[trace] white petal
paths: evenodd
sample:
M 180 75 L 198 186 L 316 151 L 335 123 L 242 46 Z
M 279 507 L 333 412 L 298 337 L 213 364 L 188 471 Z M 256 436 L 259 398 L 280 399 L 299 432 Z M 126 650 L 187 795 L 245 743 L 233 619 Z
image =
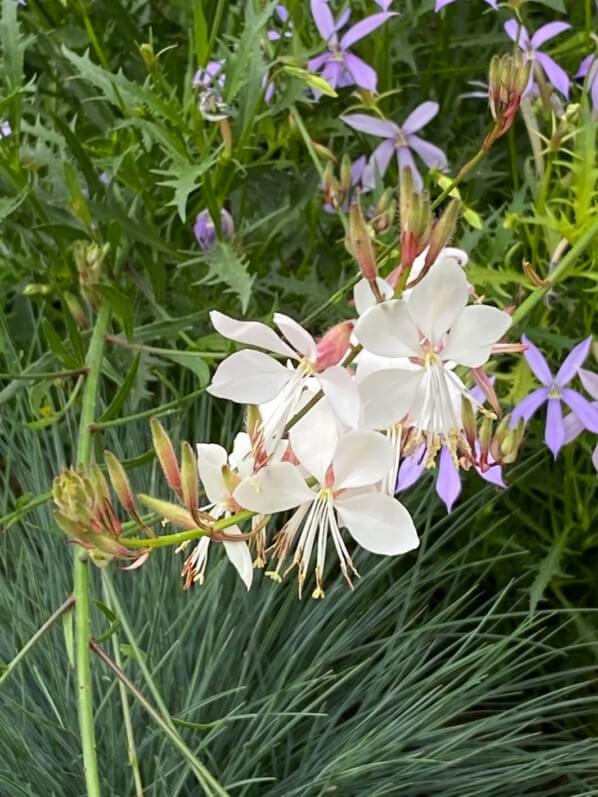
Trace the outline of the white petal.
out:
M 286 339 L 298 353 L 306 357 L 311 361 L 315 360 L 316 354 L 316 344 L 312 336 L 303 327 L 290 317 L 280 313 L 274 313 L 273 320 Z
M 353 430 L 348 432 L 339 440 L 333 461 L 334 483 L 334 489 L 346 489 L 374 485 L 383 478 L 392 466 L 393 456 L 392 446 L 384 436 L 375 431 L 361 430 Z
M 443 336 L 451 327 L 457 317 L 467 304 L 469 293 L 467 280 L 462 269 L 454 259 L 450 258 L 437 261 L 420 283 L 414 288 L 410 297 L 408 306 L 419 329 L 432 344 L 439 343 Z
M 218 311 L 210 311 L 210 319 L 215 329 L 223 336 L 229 339 L 268 350 L 281 355 L 297 359 L 296 353 L 270 328 L 263 323 L 252 321 L 239 321 Z
M 290 430 L 289 437 L 292 449 L 298 460 L 311 476 L 315 476 L 321 485 L 325 482 L 326 473 L 332 461 L 340 434 L 339 424 L 327 398 L 324 397 L 302 417 Z M 309 395 L 308 400 L 313 396 Z
M 454 360 L 459 364 L 471 367 L 478 367 L 484 364 L 489 358 L 492 346 L 505 334 L 512 322 L 511 317 L 506 313 L 494 307 L 482 305 L 472 305 L 464 309 L 457 318 L 451 329 L 447 339 L 446 347 L 442 355 L 446 359 Z
M 400 358 L 382 357 L 371 353 L 363 349 L 359 354 L 355 360 L 356 368 L 356 380 L 358 384 L 366 377 L 375 372 L 382 370 L 396 369 L 403 370 L 418 370 L 421 366 L 411 362 L 409 359 L 404 357 Z
M 362 315 L 368 310 L 375 306 L 377 303 L 369 283 L 365 278 L 358 281 L 353 289 L 353 296 L 356 310 L 358 315 Z M 394 294 L 394 290 L 391 285 L 379 276 L 376 281 L 379 290 L 384 299 L 390 299 Z
M 212 503 L 223 503 L 227 497 L 227 493 L 222 474 L 222 468 L 227 462 L 228 456 L 226 451 L 222 446 L 215 444 L 197 444 L 196 448 L 197 452 L 199 476 L 208 499 Z
M 362 408 L 362 413 L 360 425 L 365 428 L 383 430 L 404 418 L 409 412 L 418 393 L 423 375 L 423 370 L 417 366 L 416 370 L 388 369 L 382 370 L 372 373 L 360 381 L 358 387 L 360 393 Z
M 365 349 L 375 354 L 388 357 L 400 357 L 419 356 L 420 352 L 418 329 L 406 303 L 399 300 L 391 300 L 375 306 L 358 319 L 355 328 L 355 335 Z
M 329 402 L 332 409 L 341 421 L 351 428 L 358 425 L 361 411 L 359 393 L 354 379 L 348 371 L 341 366 L 333 366 L 316 375 L 317 379 Z
M 279 462 L 267 466 L 254 475 L 243 480 L 236 489 L 233 496 L 239 505 L 247 509 L 263 514 L 270 514 L 290 509 L 315 498 L 315 494 L 306 484 L 297 467 L 289 462 Z
M 268 355 L 261 352 L 250 350 L 245 350 L 232 354 L 219 365 L 208 388 L 208 392 L 214 396 L 246 404 L 262 404 L 275 398 L 294 376 L 294 370 L 287 368 Z
M 247 543 L 243 541 L 237 542 L 223 541 L 224 548 L 229 560 L 235 568 L 249 591 L 252 584 L 253 576 L 253 567 L 251 555 Z M 224 533 L 231 536 L 236 536 L 242 534 L 238 526 L 232 526 L 225 529 Z
M 373 553 L 384 555 L 396 555 L 405 553 L 418 547 L 419 541 L 413 521 L 409 513 L 402 504 L 395 499 L 382 493 L 359 493 L 340 497 L 335 503 L 340 520 L 360 546 Z

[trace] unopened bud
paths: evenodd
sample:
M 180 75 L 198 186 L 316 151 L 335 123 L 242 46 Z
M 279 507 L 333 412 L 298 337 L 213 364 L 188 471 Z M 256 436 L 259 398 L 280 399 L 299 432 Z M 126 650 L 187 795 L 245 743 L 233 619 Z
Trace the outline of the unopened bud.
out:
M 351 190 L 353 177 L 352 174 L 352 164 L 349 155 L 345 153 L 342 158 L 340 170 L 340 189 L 344 198 L 349 196 Z
M 113 453 L 109 451 L 104 451 L 104 460 L 106 464 L 111 485 L 121 505 L 129 514 L 136 514 L 136 509 L 134 497 L 128 477 L 124 468 L 120 462 Z
M 223 144 L 222 160 L 227 161 L 231 159 L 232 155 L 232 131 L 230 123 L 227 118 L 219 119 L 219 129 Z
M 139 52 L 143 60 L 145 65 L 149 72 L 152 72 L 155 68 L 157 64 L 158 60 L 155 54 L 153 46 L 151 43 L 144 43 L 139 46 Z
M 78 297 L 71 293 L 65 292 L 63 296 L 64 301 L 66 304 L 69 311 L 77 324 L 81 329 L 85 329 L 89 328 L 89 320 L 85 311 Z
M 348 248 L 356 259 L 362 273 L 367 280 L 375 282 L 378 272 L 374 248 L 369 233 L 368 227 L 363 216 L 359 203 L 356 202 L 351 205 L 349 216 L 349 233 Z
M 324 201 L 336 208 L 342 205 L 342 189 L 335 175 L 334 166 L 331 162 L 328 162 L 325 167 L 322 182 L 322 189 L 324 197 Z
M 521 102 L 522 97 L 529 82 L 531 66 L 525 55 L 518 51 L 514 54 L 509 54 L 501 56 L 492 56 L 489 73 L 489 105 L 491 114 L 496 123 L 494 128 L 484 142 L 484 149 L 488 150 L 494 141 L 506 133 L 512 125 Z
M 192 513 L 198 508 L 199 502 L 198 470 L 196 457 L 191 445 L 187 442 L 183 442 L 181 449 L 181 465 L 180 472 L 181 478 L 182 500 L 188 510 Z
M 103 273 L 103 267 L 105 259 L 109 250 L 109 243 L 102 246 L 95 242 L 83 241 L 77 241 L 74 246 L 73 251 L 75 263 L 77 270 L 80 284 L 82 289 L 88 293 L 90 288 L 101 281 Z
M 410 169 L 404 169 L 401 174 L 400 209 L 401 255 L 401 262 L 403 269 L 408 270 L 417 256 L 425 249 L 429 242 L 432 229 L 432 214 L 430 200 L 428 192 L 415 193 L 413 189 L 413 181 Z
M 344 321 L 334 326 L 330 329 L 321 337 L 316 346 L 316 369 L 320 371 L 338 364 L 344 357 L 349 349 L 351 336 L 353 329 L 353 321 Z
M 479 432 L 479 441 L 481 453 L 483 458 L 486 459 L 491 445 L 493 434 L 493 423 L 492 419 L 488 417 L 484 417 Z
M 462 397 L 462 420 L 465 437 L 470 448 L 473 452 L 475 450 L 476 428 L 476 422 L 475 415 L 472 403 L 464 394 Z
M 181 497 L 182 491 L 181 476 L 173 445 L 168 435 L 159 421 L 155 417 L 151 419 L 151 431 L 154 448 L 168 485 L 173 490 Z
M 311 142 L 314 150 L 327 161 L 332 163 L 336 163 L 336 157 L 329 148 L 322 144 L 312 139 Z
M 523 438 L 525 424 L 522 419 L 513 430 L 512 428 L 505 437 L 501 445 L 501 459 L 504 464 L 511 464 L 516 461 Z
M 430 239 L 428 250 L 426 254 L 424 268 L 428 268 L 435 263 L 438 256 L 444 247 L 448 244 L 454 233 L 459 214 L 461 204 L 459 199 L 452 199 L 438 221 L 433 227 Z
M 396 201 L 394 198 L 392 189 L 386 189 L 380 198 L 374 209 L 374 216 L 372 224 L 376 232 L 381 233 L 385 232 L 393 223 L 396 211 Z

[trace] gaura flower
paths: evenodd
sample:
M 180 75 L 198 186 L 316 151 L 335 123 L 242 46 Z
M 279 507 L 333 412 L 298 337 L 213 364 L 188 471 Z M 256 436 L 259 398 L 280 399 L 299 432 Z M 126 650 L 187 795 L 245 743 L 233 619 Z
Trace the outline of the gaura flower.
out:
M 290 551 L 294 550 L 292 562 L 282 575 L 297 565 L 300 597 L 315 552 L 315 598 L 324 597 L 323 582 L 329 539 L 333 542 L 343 574 L 351 587 L 351 575 L 358 575 L 340 530 L 345 526 L 355 541 L 366 550 L 381 555 L 399 555 L 415 548 L 419 543 L 413 521 L 404 506 L 390 496 L 377 491 L 376 486 L 390 468 L 393 450 L 383 436 L 373 431 L 351 430 L 338 438 L 328 424 L 320 422 L 326 416 L 315 408 L 290 431 L 291 448 L 299 463 L 317 482 L 309 487 L 300 469 L 289 462 L 274 463 L 259 471 L 256 475 L 241 482 L 234 495 L 239 504 L 254 511 L 266 514 L 297 508 L 294 514 L 279 533 L 275 544 L 276 570 L 268 574 L 278 581 Z
M 362 178 L 364 186 L 372 189 L 375 185 L 376 171 L 381 179 L 386 174 L 392 155 L 396 153 L 400 175 L 405 168 L 411 169 L 415 190 L 420 191 L 423 186 L 423 180 L 416 166 L 412 151 L 416 152 L 428 167 L 442 169 L 447 166 L 446 155 L 439 148 L 419 137 L 416 133 L 438 114 L 439 106 L 434 102 L 428 101 L 419 105 L 407 118 L 401 127 L 392 121 L 362 114 L 346 114 L 340 118 L 353 129 L 385 139 L 374 151 Z
M 598 410 L 582 395 L 568 386 L 578 373 L 589 352 L 593 338 L 589 337 L 574 347 L 565 359 L 556 375 L 553 375 L 544 357 L 534 344 L 523 335 L 522 341 L 527 347 L 524 356 L 530 368 L 542 386 L 531 393 L 516 406 L 512 414 L 512 427 L 521 419 L 527 422 L 543 404 L 547 402 L 547 414 L 545 432 L 545 442 L 555 458 L 566 441 L 566 429 L 563 421 L 562 401 L 569 407 L 586 429 L 598 434 Z
M 339 40 L 338 33 L 348 21 L 350 14 L 350 8 L 335 21 L 329 6 L 327 0 L 311 0 L 311 9 L 314 20 L 320 34 L 327 44 L 328 51 L 308 60 L 309 71 L 318 72 L 334 88 L 355 85 L 375 93 L 377 86 L 377 74 L 373 68 L 349 50 L 352 45 L 372 32 L 393 16 L 395 12 L 380 12 L 361 20 L 346 31 Z
M 426 276 L 414 287 L 409 300 L 389 300 L 375 306 L 360 317 L 355 326 L 355 335 L 367 351 L 382 357 L 409 358 L 414 370 L 391 369 L 374 372 L 362 380 L 359 385 L 364 423 L 368 428 L 385 429 L 406 418 L 418 431 L 438 436 L 440 442 L 449 442 L 462 430 L 461 397 L 469 395 L 466 387 L 452 369 L 459 364 L 475 370 L 486 363 L 496 342 L 504 335 L 511 323 L 510 315 L 496 308 L 480 304 L 468 306 L 469 286 L 462 268 L 454 258 L 446 258 L 436 262 Z
M 209 211 L 210 210 L 204 209 L 197 215 L 193 230 L 195 237 L 201 249 L 205 251 L 212 249 L 216 242 L 216 229 Z M 221 208 L 221 234 L 224 239 L 230 239 L 234 234 L 234 224 L 232 216 L 226 209 Z
M 210 318 L 216 330 L 228 339 L 266 350 L 289 360 L 287 367 L 263 352 L 247 349 L 232 354 L 218 366 L 208 390 L 212 395 L 244 404 L 263 404 L 276 400 L 276 410 L 266 421 L 265 437 L 280 438 L 287 422 L 297 409 L 310 380 L 314 378 L 329 400 L 334 412 L 349 426 L 356 427 L 359 416 L 359 399 L 357 389 L 348 371 L 339 364 L 348 351 L 352 322 L 344 322 L 333 327 L 316 343 L 311 334 L 290 317 L 280 313 L 274 314 L 274 322 L 281 333 L 282 337 L 260 322 L 236 320 L 220 312 L 211 311 Z
M 594 400 L 592 405 L 598 413 L 598 374 L 594 373 L 580 367 L 578 375 L 584 387 Z M 564 418 L 565 432 L 565 443 L 568 443 L 577 438 L 577 436 L 587 428 L 574 412 Z M 598 445 L 597 443 L 592 456 L 592 460 L 595 470 L 598 471 Z
M 442 9 L 448 5 L 456 1 L 454 0 L 436 0 L 434 11 L 437 13 Z M 485 0 L 486 3 L 496 10 L 498 7 L 498 0 Z
M 557 62 L 539 49 L 543 44 L 571 27 L 567 22 L 554 22 L 543 25 L 530 37 L 526 28 L 515 20 L 511 19 L 505 23 L 504 30 L 511 39 L 516 42 L 524 53 L 528 61 L 533 62 L 527 92 L 531 91 L 535 87 L 534 72 L 534 64 L 541 68 L 548 80 L 566 99 L 569 95 L 570 82 L 566 73 Z
M 598 112 L 598 58 L 595 54 L 591 54 L 583 59 L 575 76 L 577 78 L 587 78 L 586 83 L 587 89 L 590 94 L 594 111 Z
M 209 514 L 216 520 L 238 512 L 240 508 L 233 499 L 230 488 L 231 484 L 225 479 L 225 473 L 228 466 L 228 454 L 222 446 L 214 444 L 197 444 L 197 453 L 200 479 L 209 503 L 199 509 Z M 204 583 L 209 548 L 213 541 L 206 536 L 201 538 L 185 561 L 182 574 L 185 579 L 185 588 L 190 587 L 193 582 Z M 236 569 L 247 588 L 251 587 L 253 576 L 252 560 L 247 543 L 243 541 L 235 542 L 223 539 L 222 544 L 229 560 Z M 241 535 L 241 531 L 236 524 L 225 529 L 227 537 Z M 186 549 L 188 541 L 177 548 L 177 552 Z M 239 482 L 238 478 L 232 478 L 235 485 Z

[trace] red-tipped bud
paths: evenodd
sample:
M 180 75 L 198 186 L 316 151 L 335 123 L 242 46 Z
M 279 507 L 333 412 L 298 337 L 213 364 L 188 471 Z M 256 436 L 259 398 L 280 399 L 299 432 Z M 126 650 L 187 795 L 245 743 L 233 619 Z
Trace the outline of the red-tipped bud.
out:
M 180 496 L 182 495 L 181 475 L 173 446 L 169 437 L 157 418 L 152 418 L 150 423 L 153 443 L 154 448 L 169 487 L 173 490 Z
M 364 277 L 371 282 L 375 282 L 378 272 L 374 248 L 364 216 L 358 203 L 353 203 L 350 209 L 349 218 L 349 226 L 347 247 L 356 260 Z
M 438 221 L 434 224 L 430 238 L 428 250 L 426 254 L 424 268 L 427 269 L 433 265 L 443 248 L 448 244 L 454 233 L 459 214 L 461 204 L 459 199 L 452 199 Z
M 490 111 L 495 122 L 495 126 L 484 142 L 484 149 L 488 150 L 494 141 L 506 133 L 512 125 L 520 105 L 523 94 L 529 82 L 531 63 L 521 52 L 517 51 L 514 55 L 492 56 L 489 73 L 489 103 Z
M 64 301 L 78 326 L 82 329 L 87 329 L 89 326 L 89 319 L 79 299 L 74 294 L 66 292 L 64 295 Z
M 337 365 L 344 357 L 349 349 L 353 325 L 353 321 L 344 321 L 334 326 L 325 333 L 317 343 L 316 352 L 316 368 L 320 371 L 332 366 Z
M 109 451 L 104 451 L 104 460 L 106 464 L 110 481 L 116 495 L 123 509 L 132 515 L 136 515 L 136 507 L 134 497 L 128 477 L 122 465 L 116 457 Z
M 417 256 L 425 249 L 429 242 L 432 229 L 432 213 L 429 195 L 426 191 L 418 194 L 414 191 L 411 170 L 407 168 L 401 172 L 400 209 L 401 261 L 404 270 L 408 270 Z
M 181 467 L 180 472 L 181 478 L 182 500 L 188 510 L 193 513 L 198 508 L 199 498 L 198 470 L 196 457 L 191 445 L 187 442 L 183 442 L 181 449 Z

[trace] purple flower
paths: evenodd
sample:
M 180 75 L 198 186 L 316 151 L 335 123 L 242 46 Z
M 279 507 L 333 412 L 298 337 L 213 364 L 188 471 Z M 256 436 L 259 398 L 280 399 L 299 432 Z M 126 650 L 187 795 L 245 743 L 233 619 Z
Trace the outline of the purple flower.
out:
M 461 482 L 460 473 L 447 446 L 443 446 L 439 455 L 437 476 L 435 486 L 436 493 L 444 503 L 449 514 L 461 492 Z M 397 483 L 397 492 L 405 490 L 414 484 L 420 477 L 425 470 L 426 448 L 423 444 L 414 454 L 404 459 L 399 468 Z M 484 473 L 479 467 L 475 468 L 479 475 L 487 482 L 502 488 L 506 487 L 502 477 L 502 468 L 498 465 L 493 465 L 490 457 L 490 466 Z
M 598 433 L 598 410 L 581 394 L 567 386 L 577 374 L 588 354 L 593 339 L 589 337 L 574 347 L 565 359 L 556 375 L 553 375 L 543 355 L 524 335 L 521 341 L 528 347 L 523 356 L 542 386 L 531 393 L 516 406 L 512 414 L 512 426 L 516 425 L 521 419 L 527 422 L 542 405 L 547 402 L 547 415 L 545 431 L 545 440 L 555 459 L 566 440 L 566 431 L 562 413 L 562 401 L 570 408 L 586 429 Z
M 511 19 L 505 23 L 504 30 L 511 39 L 518 44 L 521 50 L 525 53 L 527 60 L 538 64 L 551 84 L 566 98 L 568 98 L 570 85 L 569 78 L 561 66 L 545 53 L 538 50 L 543 44 L 571 27 L 567 22 L 554 22 L 543 25 L 530 37 L 526 28 L 515 20 Z M 531 91 L 535 86 L 533 65 L 529 82 L 526 92 Z
M 362 180 L 364 187 L 372 189 L 375 185 L 376 169 L 380 177 L 385 174 L 393 154 L 396 153 L 400 174 L 404 168 L 410 168 L 416 190 L 422 190 L 423 181 L 415 163 L 412 151 L 416 152 L 428 167 L 443 169 L 448 165 L 444 152 L 434 145 L 424 140 L 415 134 L 431 120 L 438 113 L 439 107 L 435 102 L 428 101 L 419 105 L 407 118 L 401 127 L 391 121 L 362 114 L 348 114 L 340 118 L 352 128 L 385 139 L 375 150 L 363 175 Z
M 224 59 L 217 61 L 209 61 L 205 68 L 199 68 L 195 73 L 192 84 L 194 88 L 203 89 L 213 89 L 216 87 L 223 88 L 225 80 L 225 76 L 223 71 Z
M 205 251 L 212 249 L 216 242 L 216 230 L 211 216 L 208 210 L 204 209 L 197 216 L 193 230 L 197 241 L 201 249 Z M 232 217 L 224 207 L 221 211 L 221 233 L 224 240 L 232 237 L 234 233 L 234 223 Z
M 592 405 L 598 412 L 598 374 L 594 373 L 580 367 L 578 375 L 584 387 L 587 391 L 595 400 Z M 582 422 L 574 412 L 564 418 L 565 432 L 565 443 L 569 443 L 577 437 L 586 428 Z M 597 472 L 598 470 L 598 443 L 593 451 L 592 462 Z
M 590 93 L 594 110 L 598 112 L 598 58 L 595 54 L 591 54 L 583 59 L 575 76 L 577 78 L 587 78 L 586 84 L 588 92 Z
M 308 67 L 310 71 L 319 73 L 334 88 L 355 85 L 375 93 L 377 85 L 377 75 L 374 69 L 349 50 L 352 45 L 376 29 L 390 18 L 396 15 L 395 12 L 380 12 L 365 18 L 348 29 L 339 40 L 338 33 L 348 21 L 350 14 L 350 8 L 335 21 L 326 0 L 311 0 L 311 9 L 314 20 L 320 34 L 327 44 L 328 51 L 309 60 Z
M 446 6 L 456 1 L 454 0 L 436 0 L 435 8 L 435 12 L 437 13 Z M 486 3 L 496 10 L 499 6 L 497 4 L 498 0 L 485 0 Z
M 289 21 L 289 13 L 286 7 L 282 4 L 278 4 L 275 8 L 274 12 L 274 16 L 277 17 L 283 29 L 282 33 L 277 30 L 269 30 L 267 33 L 267 38 L 271 41 L 275 41 L 279 40 L 283 37 L 288 39 L 292 38 L 293 23 Z

